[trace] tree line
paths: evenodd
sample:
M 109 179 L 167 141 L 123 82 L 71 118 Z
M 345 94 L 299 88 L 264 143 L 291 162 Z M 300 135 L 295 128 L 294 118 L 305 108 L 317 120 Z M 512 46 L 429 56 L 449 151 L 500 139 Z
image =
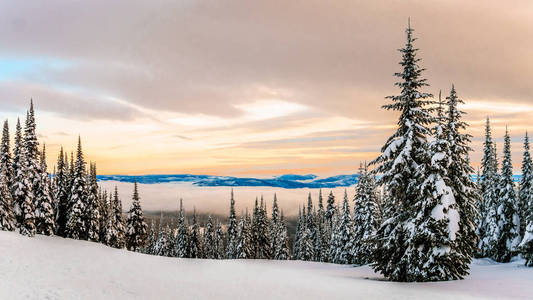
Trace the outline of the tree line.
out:
M 136 183 L 135 182 L 132 205 L 125 220 L 123 219 L 122 206 L 116 186 L 113 194 L 101 190 L 98 186 L 95 163 L 90 163 L 88 170 L 82 149 L 81 138 L 78 139 L 76 155 L 71 152 L 70 161 L 67 153 L 61 148 L 53 175 L 47 172 L 45 145 L 40 151 L 35 130 L 36 126 L 33 102 L 32 100 L 26 115 L 24 132 L 18 118 L 16 125 L 13 152 L 10 146 L 10 135 L 8 121 L 4 122 L 0 151 L 0 229 L 9 231 L 18 230 L 22 235 L 31 236 L 36 234 L 55 235 L 69 238 L 99 242 L 118 248 L 126 247 L 131 250 L 137 250 L 144 246 L 147 230 L 139 200 Z

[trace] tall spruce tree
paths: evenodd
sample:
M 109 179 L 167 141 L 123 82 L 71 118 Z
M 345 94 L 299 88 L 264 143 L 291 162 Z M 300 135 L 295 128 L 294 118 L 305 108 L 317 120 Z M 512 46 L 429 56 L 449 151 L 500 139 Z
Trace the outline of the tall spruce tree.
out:
M 13 180 L 14 173 L 13 175 L 13 169 L 11 152 L 10 145 L 10 138 L 8 121 L 5 119 L 3 126 L 3 130 L 0 147 L 0 174 L 4 174 L 6 178 L 6 182 L 10 188 Z
M 494 237 L 492 243 L 491 258 L 498 262 L 509 262 L 512 256 L 516 254 L 518 245 L 520 242 L 519 230 L 520 232 L 520 221 L 514 187 L 513 170 L 511 159 L 511 149 L 510 136 L 507 128 L 504 139 L 504 154 L 502 163 L 501 176 L 499 184 L 498 202 L 496 208 L 496 225 L 490 234 Z
M 485 128 L 485 138 L 483 146 L 483 157 L 481 163 L 481 196 L 478 201 L 478 212 L 477 233 L 479 237 L 478 250 L 477 256 L 482 257 L 489 256 L 493 238 L 490 233 L 494 230 L 492 228 L 496 223 L 496 213 L 495 209 L 498 197 L 498 177 L 497 162 L 495 144 L 492 139 L 492 136 L 489 117 L 487 118 Z
M 87 207 L 84 218 L 87 225 L 87 230 L 88 240 L 96 242 L 100 240 L 100 223 L 101 217 L 100 213 L 101 209 L 100 206 L 98 186 L 97 182 L 96 173 L 96 165 L 90 162 L 90 170 L 87 179 Z
M 271 237 L 269 229 L 270 228 L 266 210 L 266 204 L 261 195 L 261 200 L 257 215 L 256 228 L 256 246 L 255 259 L 270 259 L 272 256 L 271 241 L 270 243 Z
M 146 242 L 147 236 L 147 226 L 144 220 L 143 212 L 141 207 L 140 200 L 138 192 L 138 186 L 137 181 L 138 180 L 134 179 L 134 188 L 131 207 L 128 213 L 126 224 L 126 245 L 129 251 L 140 251 L 144 246 Z
M 420 90 L 429 84 L 422 77 L 423 68 L 418 65 L 420 60 L 416 56 L 417 50 L 414 46 L 413 30 L 409 25 L 406 31 L 407 40 L 404 48 L 399 50 L 402 54 L 402 60 L 400 64 L 404 70 L 394 75 L 401 80 L 395 84 L 402 90 L 399 95 L 386 97 L 393 102 L 382 107 L 386 109 L 400 112 L 396 131 L 387 141 L 381 150 L 382 154 L 370 163 L 376 165 L 375 172 L 381 175 L 379 182 L 383 186 L 388 195 L 389 218 L 383 222 L 375 237 L 376 245 L 373 268 L 388 278 L 395 281 L 406 281 L 411 267 L 407 252 L 410 247 L 410 230 L 408 226 L 417 214 L 414 208 L 419 198 L 420 187 L 423 176 L 420 172 L 429 161 L 427 137 L 430 133 L 428 126 L 434 121 L 429 106 L 432 102 L 428 99 L 433 96 Z
M 524 150 L 522 164 L 522 177 L 520 183 L 518 197 L 518 210 L 520 218 L 520 236 L 524 236 L 526 230 L 528 213 L 530 208 L 528 203 L 530 202 L 533 197 L 533 195 L 531 192 L 533 185 L 532 162 L 529 149 L 530 149 L 529 142 L 528 132 L 526 131 L 524 139 Z
M 125 229 L 123 220 L 122 215 L 122 204 L 118 194 L 118 190 L 117 186 L 115 186 L 112 198 L 109 202 L 109 215 L 107 224 L 106 229 L 106 236 L 105 240 L 107 245 L 117 248 L 121 249 L 125 247 Z
M 69 202 L 69 209 L 66 227 L 66 236 L 75 239 L 79 239 L 86 240 L 88 237 L 88 225 L 86 221 L 86 212 L 88 208 L 87 201 L 88 196 L 87 181 L 86 164 L 84 158 L 81 142 L 81 137 L 79 137 L 78 142 L 75 166 L 70 170 L 72 183 Z
M 337 232 L 336 233 L 336 247 L 335 254 L 333 258 L 333 262 L 340 264 L 350 264 L 353 262 L 352 251 L 354 244 L 353 234 L 352 229 L 353 229 L 353 225 L 350 213 L 350 209 L 346 190 L 345 189 L 343 204 L 342 214 L 339 219 L 336 228 Z
M 215 242 L 215 230 L 211 215 L 209 215 L 208 218 L 205 228 L 203 236 L 204 240 L 203 239 L 204 250 L 203 252 L 204 258 L 211 259 L 216 259 L 217 256 Z
M 55 231 L 55 214 L 53 206 L 54 206 L 53 194 L 50 190 L 50 177 L 47 171 L 46 156 L 46 149 L 43 144 L 40 161 L 40 169 L 38 173 L 40 177 L 39 183 L 36 186 L 35 196 L 36 198 L 36 203 L 35 212 L 37 233 L 45 235 L 53 235 Z
M 525 260 L 525 265 L 529 267 L 533 267 L 533 211 L 529 210 L 526 216 L 526 222 L 527 224 L 524 236 L 518 248 L 521 252 L 522 256 Z M 533 207 L 533 200 L 530 198 L 528 203 L 529 207 Z M 529 191 L 533 193 L 533 190 Z
M 58 157 L 57 166 L 57 170 L 54 177 L 56 188 L 55 198 L 57 202 L 56 207 L 56 214 L 55 218 L 56 226 L 56 234 L 60 236 L 65 236 L 66 223 L 68 219 L 69 205 L 69 199 L 70 191 L 69 187 L 68 166 L 68 157 L 61 146 L 60 151 Z
M 0 171 L 0 230 L 11 231 L 15 229 L 15 221 L 13 209 L 13 201 L 8 180 L 8 174 L 6 176 L 7 168 L 1 168 Z
M 302 209 L 301 222 L 302 223 L 301 227 L 301 231 L 299 239 L 299 250 L 296 254 L 297 259 L 307 261 L 312 261 L 314 258 L 314 246 L 311 237 L 311 233 L 307 225 L 308 218 L 307 218 L 305 205 Z
M 438 281 L 459 279 L 465 275 L 461 269 L 462 256 L 458 241 L 458 236 L 460 224 L 460 213 L 448 175 L 451 159 L 449 155 L 451 146 L 447 136 L 446 120 L 443 114 L 442 102 L 439 94 L 439 101 L 437 121 L 433 131 L 435 138 L 430 146 L 431 164 L 424 172 L 424 181 L 421 186 L 420 200 L 415 203 L 416 218 L 407 225 L 410 230 L 410 241 L 408 250 L 406 254 L 410 267 L 407 273 L 406 281 Z
M 14 211 L 18 227 L 21 234 L 29 236 L 35 235 L 36 231 L 35 225 L 34 202 L 34 196 L 32 188 L 32 183 L 27 178 L 26 157 L 22 134 L 22 130 L 19 118 L 17 120 L 14 149 L 13 166 L 14 176 L 11 189 L 14 203 Z
M 215 259 L 223 259 L 225 258 L 224 237 L 224 236 L 221 223 L 217 220 L 216 223 L 214 238 L 214 251 Z
M 236 258 L 236 249 L 238 241 L 237 240 L 237 223 L 235 211 L 235 205 L 234 194 L 233 189 L 231 190 L 230 207 L 229 222 L 227 232 L 227 252 L 226 254 L 227 258 L 232 259 Z
M 180 198 L 180 207 L 178 217 L 177 233 L 176 244 L 176 253 L 177 257 L 182 258 L 188 257 L 189 234 L 187 225 L 185 221 L 185 217 L 183 207 L 183 202 Z
M 192 223 L 191 227 L 189 239 L 189 248 L 188 252 L 190 258 L 201 258 L 203 254 L 202 253 L 202 239 L 199 226 L 197 219 L 196 211 L 194 208 L 193 213 Z
M 356 189 L 356 194 L 354 198 L 354 213 L 353 222 L 354 226 L 353 231 L 354 246 L 352 251 L 353 263 L 361 265 L 370 263 L 372 260 L 372 254 L 374 250 L 374 243 L 372 239 L 379 227 L 379 208 L 377 196 L 373 178 L 368 172 L 367 165 L 365 161 L 364 168 L 362 163 L 359 169 L 359 180 Z
M 447 170 L 447 175 L 450 181 L 449 185 L 452 190 L 460 217 L 459 222 L 459 231 L 457 234 L 457 248 L 461 255 L 453 263 L 456 270 L 456 276 L 463 279 L 469 272 L 469 266 L 476 251 L 479 238 L 476 231 L 476 222 L 478 218 L 478 213 L 476 205 L 480 198 L 480 194 L 477 191 L 476 185 L 472 179 L 472 175 L 474 171 L 469 162 L 469 152 L 473 150 L 470 146 L 471 140 L 471 135 L 464 133 L 469 125 L 463 121 L 464 112 L 458 109 L 458 105 L 464 104 L 464 101 L 458 97 L 454 85 L 452 85 L 449 96 L 446 97 L 448 109 L 447 113 L 445 134 L 448 142 L 448 150 L 450 159 Z
M 13 176 L 12 171 L 12 160 L 10 148 L 9 129 L 7 119 L 4 123 L 2 138 L 0 148 L 0 230 L 4 230 L 11 231 L 15 229 L 15 223 L 13 202 L 13 198 L 11 192 L 11 188 Z

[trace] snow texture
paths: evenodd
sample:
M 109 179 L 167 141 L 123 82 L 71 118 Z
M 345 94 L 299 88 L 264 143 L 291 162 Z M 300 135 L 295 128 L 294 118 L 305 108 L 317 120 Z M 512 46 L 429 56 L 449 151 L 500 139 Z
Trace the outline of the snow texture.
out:
M 13 232 L 0 232 L 0 299 L 201 299 L 307 299 L 456 299 L 531 299 L 530 288 L 533 278 L 533 269 L 524 267 L 522 259 L 505 264 L 499 264 L 489 260 L 475 260 L 472 266 L 471 275 L 464 280 L 434 283 L 395 283 L 385 281 L 367 266 L 355 267 L 330 264 L 292 261 L 234 260 L 204 260 L 182 259 L 153 256 L 116 249 L 90 242 L 38 235 L 34 238 L 25 237 Z

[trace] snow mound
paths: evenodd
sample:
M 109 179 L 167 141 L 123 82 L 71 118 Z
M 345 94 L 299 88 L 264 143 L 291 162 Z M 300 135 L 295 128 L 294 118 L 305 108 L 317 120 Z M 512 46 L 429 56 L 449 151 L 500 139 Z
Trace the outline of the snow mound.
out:
M 221 261 L 181 259 L 152 256 L 115 249 L 94 243 L 53 237 L 39 236 L 28 238 L 12 232 L 0 232 L 0 299 L 255 299 L 411 299 L 525 299 L 531 296 L 529 287 L 533 281 L 533 269 L 522 267 L 523 261 L 519 260 L 508 264 L 489 264 L 485 261 L 476 261 L 472 266 L 472 274 L 467 280 L 441 283 L 394 283 L 385 281 L 368 267 L 357 267 L 294 261 L 228 260 Z

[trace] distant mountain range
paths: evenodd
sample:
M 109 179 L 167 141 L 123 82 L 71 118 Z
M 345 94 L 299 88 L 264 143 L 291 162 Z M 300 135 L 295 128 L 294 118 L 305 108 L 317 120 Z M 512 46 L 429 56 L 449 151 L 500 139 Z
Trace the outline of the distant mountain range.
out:
M 198 186 L 247 186 L 270 187 L 277 187 L 289 189 L 304 188 L 331 188 L 352 186 L 358 182 L 359 174 L 345 175 L 340 175 L 324 178 L 320 178 L 314 174 L 304 175 L 287 174 L 271 178 L 248 178 L 224 176 L 202 175 L 176 174 L 174 175 L 142 175 L 138 176 L 126 175 L 98 175 L 98 180 L 106 181 L 133 182 L 134 178 L 140 183 L 146 184 L 169 183 L 179 183 L 188 182 Z
M 129 175 L 97 175 L 98 179 L 102 181 L 108 181 L 131 182 L 136 178 L 139 183 L 146 184 L 171 183 L 180 183 L 187 182 L 199 186 L 221 186 L 276 187 L 289 189 L 304 188 L 325 188 L 346 187 L 354 185 L 358 182 L 359 174 L 344 175 L 340 175 L 324 178 L 320 178 L 314 174 L 303 175 L 287 174 L 271 178 L 254 178 L 225 176 L 203 175 L 177 174 L 171 175 L 141 175 L 137 176 Z M 515 182 L 519 182 L 522 175 L 514 175 Z M 472 178 L 475 182 L 477 176 L 473 174 Z

